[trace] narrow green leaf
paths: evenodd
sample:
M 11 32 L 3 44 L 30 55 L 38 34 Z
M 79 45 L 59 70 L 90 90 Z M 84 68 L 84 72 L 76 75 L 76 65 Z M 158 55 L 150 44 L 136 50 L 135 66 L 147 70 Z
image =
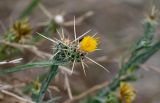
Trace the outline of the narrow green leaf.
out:
M 26 7 L 24 11 L 20 14 L 19 19 L 22 19 L 30 15 L 35 7 L 38 6 L 38 5 L 41 0 L 32 0 L 32 2 Z
M 9 74 L 10 73 L 21 71 L 28 69 L 33 69 L 41 67 L 45 67 L 53 65 L 64 65 L 68 63 L 64 63 L 49 61 L 42 61 L 40 62 L 30 63 L 22 65 L 16 67 L 10 68 L 3 70 L 0 71 L 0 76 L 3 75 Z

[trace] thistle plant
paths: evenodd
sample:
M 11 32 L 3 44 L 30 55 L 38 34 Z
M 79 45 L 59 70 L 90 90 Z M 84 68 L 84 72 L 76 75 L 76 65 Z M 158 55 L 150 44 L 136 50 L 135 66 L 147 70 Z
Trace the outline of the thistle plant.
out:
M 90 31 L 90 30 L 81 35 L 82 36 L 77 37 L 75 25 L 75 18 L 74 20 L 74 40 L 70 40 L 69 38 L 66 38 L 62 28 L 62 33 L 60 33 L 58 32 L 60 39 L 51 39 L 39 33 L 36 33 L 48 40 L 55 44 L 55 45 L 52 49 L 54 50 L 53 53 L 52 57 L 50 57 L 50 60 L 46 61 L 37 62 L 23 65 L 8 69 L 4 70 L 5 71 L 0 71 L 0 75 L 4 75 L 5 74 L 19 71 L 24 70 L 28 68 L 39 67 L 43 67 L 50 66 L 50 70 L 47 75 L 45 80 L 42 82 L 40 91 L 39 92 L 35 99 L 37 103 L 41 103 L 43 100 L 43 98 L 48 87 L 51 82 L 52 79 L 55 78 L 55 77 L 58 72 L 58 66 L 61 65 L 65 65 L 71 63 L 72 63 L 72 69 L 71 67 L 72 72 L 73 72 L 75 65 L 77 62 L 81 63 L 84 73 L 86 76 L 85 67 L 87 64 L 82 60 L 87 59 L 101 67 L 108 72 L 109 72 L 106 68 L 92 59 L 87 56 L 88 53 L 95 52 L 96 50 L 100 50 L 96 47 L 98 47 L 98 38 L 94 37 L 97 35 L 87 36 L 86 36 Z
M 63 66 L 67 65 L 72 64 L 71 71 L 73 73 L 76 63 L 81 63 L 84 74 L 87 75 L 85 68 L 88 65 L 83 61 L 86 59 L 94 63 L 102 68 L 106 71 L 109 72 L 107 68 L 106 68 L 89 57 L 88 58 L 88 54 L 100 49 L 98 49 L 99 42 L 99 38 L 94 35 L 88 35 L 90 30 L 86 32 L 78 37 L 77 36 L 75 24 L 75 17 L 74 20 L 74 39 L 67 38 L 62 28 L 62 32 L 57 31 L 60 39 L 55 38 L 53 39 L 47 37 L 52 29 L 54 33 L 57 26 L 53 19 L 49 21 L 48 28 L 42 33 L 37 33 L 39 36 L 44 38 L 53 43 L 54 46 L 52 47 L 53 51 L 52 55 L 49 60 L 30 63 L 6 69 L 0 71 L 0 75 L 4 75 L 33 68 L 38 68 L 42 67 L 45 68 L 50 67 L 49 71 L 45 78 L 42 82 L 37 79 L 33 84 L 32 93 L 33 91 L 33 99 L 37 103 L 43 103 L 43 100 L 48 87 L 52 81 L 59 72 L 59 66 Z M 139 65 L 144 63 L 155 53 L 160 49 L 160 41 L 155 41 L 154 38 L 155 33 L 157 24 L 158 22 L 157 11 L 154 7 L 144 21 L 144 35 L 138 40 L 134 44 L 131 50 L 131 54 L 127 61 L 119 68 L 121 68 L 115 77 L 111 80 L 109 85 L 101 90 L 94 96 L 90 97 L 89 101 L 84 101 L 81 103 L 121 103 L 123 102 L 128 103 L 132 103 L 136 97 L 136 93 L 134 88 L 128 82 L 135 80 L 136 76 L 135 77 L 135 72 L 139 69 Z M 32 13 L 33 9 L 39 4 L 40 0 L 33 0 L 31 3 L 24 11 L 19 17 L 19 19 L 11 28 L 7 34 L 8 34 L 5 39 L 10 42 L 22 43 L 26 43 L 26 40 L 30 40 L 31 36 L 31 31 L 32 29 L 28 22 L 23 19 Z M 119 90 L 120 97 L 116 95 L 116 90 Z M 4 64 L 9 62 L 0 62 L 0 64 Z M 16 61 L 8 61 L 12 63 Z
M 147 16 L 143 23 L 144 23 L 144 35 L 138 40 L 133 45 L 131 51 L 131 55 L 128 60 L 128 61 L 124 63 L 121 67 L 121 68 L 117 74 L 112 80 L 109 85 L 101 90 L 95 97 L 90 100 L 93 103 L 106 103 L 106 97 L 108 96 L 119 88 L 123 93 L 121 91 L 121 94 L 124 98 L 125 103 L 132 103 L 135 97 L 135 93 L 133 88 L 127 84 L 123 84 L 123 82 L 135 81 L 136 76 L 135 73 L 139 68 L 140 65 L 144 63 L 155 53 L 160 49 L 160 41 L 156 41 L 154 40 L 154 36 L 156 31 L 156 27 L 158 22 L 157 12 L 158 13 L 156 8 L 154 6 L 151 11 Z M 123 95 L 127 93 L 129 93 L 127 97 Z
M 30 40 L 31 42 L 32 36 L 32 32 L 31 34 L 32 29 L 31 26 L 28 21 L 28 17 L 37 5 L 39 4 L 40 0 L 32 0 L 32 1 L 25 9 L 20 15 L 13 25 L 11 26 L 10 27 L 6 32 L 5 30 L 5 34 L 3 38 L 3 41 L 9 42 L 22 43 L 29 43 Z M 1 45 L 0 48 L 0 60 L 5 60 L 5 59 L 13 57 L 13 54 L 15 57 L 17 53 L 20 53 L 19 50 L 13 47 L 6 45 Z
M 33 38 L 35 37 L 32 35 L 32 28 L 29 22 L 29 17 L 33 10 L 38 6 L 41 1 L 42 0 L 32 0 L 30 4 L 26 7 L 17 19 L 7 30 L 4 35 L 3 40 L 0 40 L 1 43 L 5 45 L 0 45 L 0 60 L 4 60 L 13 58 L 18 55 L 16 54 L 22 53 L 21 48 L 10 45 L 10 43 L 23 44 L 30 46 L 34 46 L 32 45 L 40 41 L 41 39 L 37 37 Z M 53 20 L 49 20 L 49 22 L 46 26 L 44 30 L 44 33 L 49 36 L 51 34 L 56 32 L 56 28 L 58 28 L 58 24 Z
M 23 19 L 25 20 L 19 20 L 14 23 L 10 28 L 9 31 L 7 31 L 4 37 L 4 41 L 12 43 L 18 43 L 23 44 L 30 43 L 30 42 L 32 38 L 32 29 L 27 19 Z M 18 52 L 19 54 L 19 50 L 8 45 L 1 45 L 0 48 L 0 60 L 3 60 L 7 58 L 8 57 L 9 57 L 14 54 L 15 56 Z
M 121 81 L 120 86 L 117 92 L 116 93 L 114 92 L 110 92 L 107 96 L 105 103 L 131 103 L 135 100 L 136 96 L 136 91 L 134 87 L 130 84 L 126 82 L 122 82 Z

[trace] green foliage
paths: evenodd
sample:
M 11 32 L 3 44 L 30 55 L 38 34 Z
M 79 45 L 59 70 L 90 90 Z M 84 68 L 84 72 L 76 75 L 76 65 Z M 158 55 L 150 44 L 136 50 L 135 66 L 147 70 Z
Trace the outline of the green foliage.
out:
M 32 12 L 34 8 L 36 8 L 41 0 L 32 0 L 33 1 L 29 4 L 30 5 L 25 8 L 25 9 L 20 15 L 18 19 L 23 19 L 29 16 Z
M 26 26 L 26 22 L 28 26 L 29 26 L 28 23 L 28 17 L 32 12 L 38 5 L 41 1 L 42 0 L 32 0 L 32 1 L 20 15 L 18 19 L 11 28 L 8 29 L 5 34 L 3 39 L 8 42 L 12 42 L 19 43 L 20 39 L 23 39 L 24 41 L 24 38 L 22 34 L 27 33 L 27 29 L 28 30 L 30 34 L 31 32 L 31 27 L 29 27 Z M 22 51 L 19 50 L 19 49 L 12 47 L 8 45 L 0 45 L 0 61 L 7 59 L 7 58 L 10 59 L 17 56 L 17 54 L 21 53 Z M 53 21 L 55 20 L 50 20 L 47 26 L 46 28 L 45 26 L 44 34 L 47 36 L 51 36 L 51 34 L 55 33 L 57 28 L 60 27 Z M 39 41 L 40 40 L 42 40 L 38 37 L 40 36 L 32 37 L 31 38 L 31 34 L 29 38 L 29 35 L 26 40 L 27 42 L 27 44 L 33 44 Z M 20 37 L 15 37 L 18 35 L 15 35 L 15 31 L 19 33 L 23 33 L 21 34 L 22 36 Z M 22 30 L 21 30 L 20 27 L 21 26 Z M 25 27 L 27 28 L 22 28 Z M 15 29 L 17 30 L 12 30 Z M 20 24 L 21 24 L 20 26 L 19 24 Z M 18 31 L 20 30 L 22 31 Z
M 0 60 L 5 60 L 7 58 L 11 58 L 17 56 L 16 54 L 21 52 L 16 48 L 10 47 L 12 46 L 4 45 L 0 45 Z M 36 6 L 37 6 L 40 1 L 41 0 L 32 0 L 32 1 L 20 15 L 18 19 L 18 20 L 25 21 L 31 13 Z M 10 42 L 14 42 L 18 43 L 16 39 L 17 39 L 16 35 L 12 32 L 14 31 L 11 32 L 10 30 L 12 29 L 10 28 L 6 31 L 4 32 L 6 32 L 4 38 L 2 38 L 6 41 Z M 17 30 L 21 30 L 19 25 L 17 25 L 17 29 Z M 13 28 L 16 27 L 14 24 L 13 27 Z M 26 34 L 26 31 L 23 31 L 24 34 L 25 32 Z M 22 31 L 21 31 L 20 32 L 22 33 Z M 23 26 L 23 23 L 22 24 Z
M 128 61 L 127 63 L 123 64 L 121 68 L 118 73 L 108 86 L 102 90 L 97 94 L 96 98 L 94 98 L 92 103 L 104 103 L 105 99 L 109 96 L 111 92 L 115 91 L 120 85 L 120 82 L 123 81 L 127 81 L 136 79 L 135 75 L 133 75 L 138 68 L 140 64 L 143 64 L 145 62 L 154 54 L 160 49 L 160 41 L 158 42 L 154 42 L 153 39 L 156 29 L 156 23 L 154 23 L 149 20 L 144 22 L 144 29 L 145 29 L 143 37 L 138 40 L 133 46 L 131 56 Z M 129 74 L 133 74 L 129 76 L 128 76 Z M 89 102 L 84 102 L 87 103 Z M 132 76 L 134 77 L 131 77 Z
M 118 97 L 113 93 L 111 93 L 107 96 L 106 101 L 105 103 L 120 103 L 122 102 L 118 99 L 120 98 L 116 98 Z

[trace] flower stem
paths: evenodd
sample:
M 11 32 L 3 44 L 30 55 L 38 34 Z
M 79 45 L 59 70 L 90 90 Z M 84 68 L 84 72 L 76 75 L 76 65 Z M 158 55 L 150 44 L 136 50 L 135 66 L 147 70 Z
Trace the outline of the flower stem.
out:
M 58 72 L 58 65 L 52 65 L 47 77 L 46 78 L 42 83 L 41 89 L 39 93 L 39 94 L 36 99 L 36 103 L 42 103 L 46 90 L 47 92 L 48 87 L 51 82 L 52 79 L 55 78 L 55 77 Z

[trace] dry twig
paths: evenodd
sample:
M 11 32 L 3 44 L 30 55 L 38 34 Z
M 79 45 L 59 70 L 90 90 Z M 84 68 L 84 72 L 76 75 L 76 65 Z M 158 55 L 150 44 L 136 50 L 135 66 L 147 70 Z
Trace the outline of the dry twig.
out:
M 68 21 L 64 21 L 62 22 L 56 21 L 55 17 L 57 16 L 57 15 L 53 15 L 50 11 L 46 10 L 48 9 L 46 8 L 45 7 L 43 4 L 39 4 L 39 6 L 42 11 L 48 18 L 48 19 L 55 20 L 55 22 L 62 26 L 73 26 L 74 24 L 74 20 Z M 76 19 L 76 24 L 80 24 L 81 23 L 86 19 L 92 16 L 94 13 L 93 11 L 89 11 L 85 13 L 84 14 L 77 18 Z M 44 22 L 46 23 L 41 23 L 41 27 L 43 25 L 48 25 L 48 22 Z M 64 13 L 62 14 L 63 13 L 59 14 L 61 17 L 62 15 L 62 19 L 64 17 Z
M 2 43 L 6 45 L 7 45 L 20 49 L 25 49 L 33 53 L 39 57 L 45 59 L 43 58 L 48 58 L 52 56 L 51 54 L 46 53 L 39 50 L 38 49 L 37 47 L 31 45 L 27 45 L 15 43 L 11 43 L 7 41 L 1 40 L 0 39 L 0 43 Z
M 65 77 L 65 83 L 68 93 L 70 99 L 73 99 L 72 93 L 70 85 L 69 80 L 67 73 L 64 73 Z
M 21 101 L 22 103 L 22 101 L 26 103 L 36 103 L 34 102 L 30 99 L 28 98 L 24 98 L 18 95 L 7 90 L 8 89 L 12 89 L 16 87 L 20 87 L 25 85 L 23 84 L 22 84 L 14 86 L 8 85 L 0 84 L 0 92 L 4 93 L 5 94 L 15 98 Z
M 71 99 L 66 100 L 64 103 L 72 103 L 85 97 L 96 91 L 97 91 L 107 86 L 108 84 L 108 82 L 104 82 L 104 83 L 96 85 L 97 86 L 94 86 L 86 91 L 77 96 L 73 96 L 73 98 Z
M 30 100 L 19 96 L 13 93 L 6 90 L 1 90 L 1 92 L 5 94 L 13 97 L 17 99 L 26 103 L 36 103 Z

